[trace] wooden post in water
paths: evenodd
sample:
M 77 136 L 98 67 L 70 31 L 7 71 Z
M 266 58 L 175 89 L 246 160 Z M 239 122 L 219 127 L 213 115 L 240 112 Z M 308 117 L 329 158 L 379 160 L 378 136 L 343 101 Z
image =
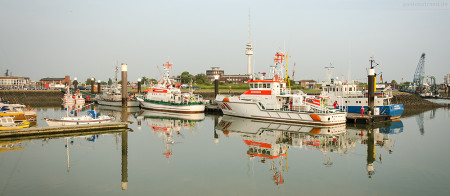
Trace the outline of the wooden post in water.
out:
M 122 63 L 121 67 L 122 87 L 122 107 L 127 107 L 128 96 L 127 87 L 127 64 Z
M 138 79 L 137 89 L 137 93 L 140 94 L 141 92 L 141 78 Z
M 74 89 L 74 92 L 76 92 L 78 88 L 78 84 L 77 77 L 74 77 L 73 85 Z
M 215 89 L 214 99 L 216 98 L 219 93 L 219 80 L 218 80 L 220 76 L 221 75 L 214 75 L 215 81 L 214 79 Z
M 90 82 L 91 84 L 91 94 L 94 94 L 94 88 L 95 82 L 95 78 L 91 78 Z
M 100 94 L 101 94 L 101 80 L 98 80 L 97 87 L 97 93 Z

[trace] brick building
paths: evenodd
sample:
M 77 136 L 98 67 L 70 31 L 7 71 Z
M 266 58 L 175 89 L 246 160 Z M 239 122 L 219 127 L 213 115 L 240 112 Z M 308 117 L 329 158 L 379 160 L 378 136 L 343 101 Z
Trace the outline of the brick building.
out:
M 317 82 L 314 80 L 300 80 L 299 83 L 299 85 L 306 88 L 307 89 L 316 89 L 317 85 L 316 87 Z
M 71 85 L 71 81 L 70 76 L 66 76 L 63 78 L 44 78 L 40 79 L 39 83 L 43 86 L 49 88 L 49 86 L 60 85 Z
M 241 74 L 235 75 L 226 75 L 224 74 L 224 70 L 220 70 L 219 67 L 212 67 L 212 69 L 211 70 L 207 70 L 206 73 L 207 77 L 212 81 L 214 81 L 215 77 L 215 75 L 217 75 L 219 76 L 219 80 L 220 82 L 231 83 L 247 83 L 247 82 L 249 79 L 249 75 L 239 75 Z

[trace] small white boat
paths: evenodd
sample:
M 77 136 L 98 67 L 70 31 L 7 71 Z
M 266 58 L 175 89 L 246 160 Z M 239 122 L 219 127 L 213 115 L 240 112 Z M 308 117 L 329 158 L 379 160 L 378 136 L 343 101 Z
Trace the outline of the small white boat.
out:
M 96 96 L 96 100 L 99 105 L 122 107 L 122 94 L 117 81 L 118 68 L 116 65 L 116 70 L 115 81 L 114 85 L 106 90 L 102 95 L 98 95 Z M 139 103 L 136 99 L 132 98 L 128 98 L 127 105 L 127 107 L 139 107 Z
M 103 115 L 98 115 L 98 113 L 94 110 L 92 110 L 87 112 L 88 113 L 87 115 L 79 116 L 69 116 L 63 117 L 60 119 L 54 119 L 44 118 L 49 126 L 62 126 L 81 125 L 93 124 L 108 123 L 114 121 L 114 117 L 107 116 Z

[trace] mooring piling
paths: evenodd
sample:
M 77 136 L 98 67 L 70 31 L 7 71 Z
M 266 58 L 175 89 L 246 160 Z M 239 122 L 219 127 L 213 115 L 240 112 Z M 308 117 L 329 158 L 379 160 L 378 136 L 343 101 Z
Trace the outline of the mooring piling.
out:
M 122 83 L 121 81 L 122 87 L 122 107 L 127 107 L 128 96 L 127 87 L 127 64 L 123 63 L 122 63 L 121 67 L 121 71 Z
M 137 87 L 137 93 L 140 94 L 141 92 L 141 78 L 138 78 L 137 82 L 138 80 Z
M 91 78 L 90 82 L 91 84 L 91 94 L 94 94 L 94 90 L 95 78 Z
M 74 77 L 73 86 L 75 92 L 76 92 L 78 88 L 78 84 L 77 77 Z

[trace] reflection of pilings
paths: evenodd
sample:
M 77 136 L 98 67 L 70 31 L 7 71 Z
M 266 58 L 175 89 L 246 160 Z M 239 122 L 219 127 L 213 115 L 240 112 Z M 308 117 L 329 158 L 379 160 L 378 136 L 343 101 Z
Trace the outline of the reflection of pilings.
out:
M 128 159 L 127 161 L 128 155 L 128 143 L 127 145 L 128 139 L 128 134 L 127 132 L 123 132 L 122 135 L 122 162 L 121 167 L 122 165 L 122 170 L 121 188 L 122 190 L 126 190 L 128 189 L 127 185 L 128 181 L 128 172 L 127 165 Z
M 216 131 L 216 129 L 218 122 L 218 116 L 216 116 L 218 115 L 214 116 L 214 143 L 218 143 L 219 139 L 218 141 L 218 135 Z
M 375 174 L 373 163 L 375 160 L 375 145 L 374 134 L 373 129 L 368 129 L 368 133 L 367 138 L 368 136 L 367 143 L 367 171 L 370 179 L 374 172 Z
M 127 190 L 128 176 L 127 164 L 128 144 L 127 145 L 128 140 L 128 136 L 127 132 L 123 132 L 122 135 L 122 179 L 121 183 L 122 182 L 121 186 L 122 190 Z M 127 122 L 128 120 L 128 112 L 126 107 L 122 107 L 122 122 Z

